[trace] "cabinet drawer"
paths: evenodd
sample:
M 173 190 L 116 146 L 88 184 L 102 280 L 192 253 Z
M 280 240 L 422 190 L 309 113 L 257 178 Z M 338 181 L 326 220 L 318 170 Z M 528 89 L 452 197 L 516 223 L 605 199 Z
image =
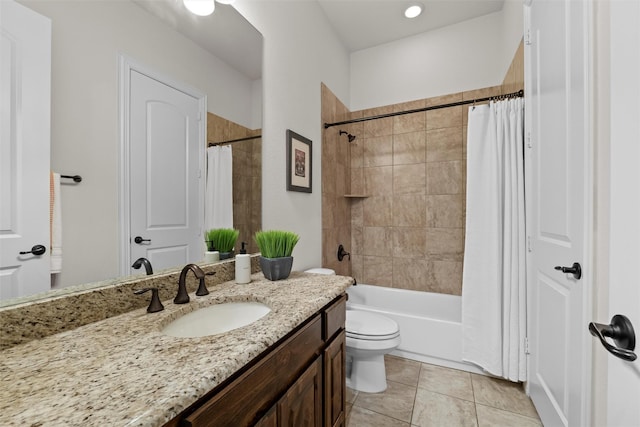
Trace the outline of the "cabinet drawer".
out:
M 335 333 L 344 328 L 346 317 L 346 295 L 342 295 L 322 312 L 324 326 L 323 333 L 323 340 L 326 341 L 330 339 Z
M 321 350 L 323 343 L 321 337 L 322 325 L 320 316 L 316 316 L 313 320 L 279 346 L 272 352 L 229 385 L 220 391 L 191 414 L 183 421 L 181 425 L 194 426 L 245 426 L 254 424 L 259 416 L 265 413 L 284 392 L 300 375 Z

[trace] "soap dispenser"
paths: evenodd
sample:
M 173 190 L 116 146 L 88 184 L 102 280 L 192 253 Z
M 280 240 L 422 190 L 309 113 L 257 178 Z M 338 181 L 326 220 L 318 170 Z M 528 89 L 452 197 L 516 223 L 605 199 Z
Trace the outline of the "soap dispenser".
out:
M 247 254 L 245 248 L 246 242 L 242 242 L 240 252 L 235 258 L 235 280 L 237 284 L 245 284 L 250 283 L 251 279 L 251 262 L 250 255 Z

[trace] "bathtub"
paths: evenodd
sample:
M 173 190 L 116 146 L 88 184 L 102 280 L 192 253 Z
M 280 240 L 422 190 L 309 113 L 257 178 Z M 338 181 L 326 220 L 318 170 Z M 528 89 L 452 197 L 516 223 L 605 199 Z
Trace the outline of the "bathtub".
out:
M 382 314 L 396 321 L 400 328 L 401 345 L 390 354 L 413 360 L 478 373 L 483 373 L 481 369 L 462 360 L 461 296 L 398 289 L 362 284 L 347 289 L 348 296 L 347 310 L 356 309 Z

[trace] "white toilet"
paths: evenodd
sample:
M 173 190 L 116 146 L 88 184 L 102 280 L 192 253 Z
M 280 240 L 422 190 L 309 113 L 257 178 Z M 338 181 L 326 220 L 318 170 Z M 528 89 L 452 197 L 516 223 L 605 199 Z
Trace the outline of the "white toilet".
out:
M 398 325 L 394 320 L 382 315 L 365 311 L 351 309 L 347 302 L 346 323 L 347 387 L 363 392 L 374 393 L 385 391 L 387 387 L 384 355 L 394 350 L 400 343 L 400 334 Z M 309 273 L 335 275 L 335 270 L 323 268 L 315 268 L 305 271 Z

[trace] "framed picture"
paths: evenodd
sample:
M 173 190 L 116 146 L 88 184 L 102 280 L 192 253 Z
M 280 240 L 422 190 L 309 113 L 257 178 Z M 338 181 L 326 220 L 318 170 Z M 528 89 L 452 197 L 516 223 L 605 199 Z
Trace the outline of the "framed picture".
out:
M 288 129 L 286 133 L 287 141 L 287 190 L 310 193 L 312 192 L 312 141 Z

